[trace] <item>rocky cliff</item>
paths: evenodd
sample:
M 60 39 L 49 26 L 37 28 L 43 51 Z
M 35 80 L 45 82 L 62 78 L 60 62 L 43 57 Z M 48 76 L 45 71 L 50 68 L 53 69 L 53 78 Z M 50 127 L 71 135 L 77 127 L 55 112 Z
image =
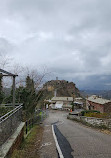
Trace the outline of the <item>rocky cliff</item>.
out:
M 46 99 L 52 99 L 50 98 L 54 97 L 55 93 L 56 90 L 56 96 L 59 97 L 72 97 L 76 98 L 74 97 L 79 97 L 81 96 L 79 91 L 75 84 L 73 82 L 69 82 L 64 80 L 53 80 L 46 82 L 43 86 L 43 87 L 39 92 L 39 97 L 40 95 L 38 103 L 39 107 L 41 103 L 42 104 L 43 104 L 43 100 Z
M 75 97 L 80 97 L 80 93 L 78 89 L 79 88 L 76 88 L 75 84 L 73 82 L 69 82 L 64 80 L 53 80 L 46 82 L 43 86 L 43 88 L 47 90 L 48 92 L 52 92 L 53 96 L 55 91 L 56 91 L 56 96 L 59 97 L 67 97 L 65 96 L 72 97 L 70 96 Z

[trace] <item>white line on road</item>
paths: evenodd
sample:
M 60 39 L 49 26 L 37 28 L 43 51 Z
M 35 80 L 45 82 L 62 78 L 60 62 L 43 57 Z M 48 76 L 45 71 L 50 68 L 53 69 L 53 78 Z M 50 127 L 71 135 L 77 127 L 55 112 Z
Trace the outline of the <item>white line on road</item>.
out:
M 60 122 L 55 125 L 61 125 L 65 122 L 63 121 Z
M 52 126 L 52 131 L 53 135 L 56 145 L 57 151 L 58 149 L 59 156 L 60 158 L 64 158 L 64 157 L 61 150 L 59 145 L 55 134 L 53 124 Z

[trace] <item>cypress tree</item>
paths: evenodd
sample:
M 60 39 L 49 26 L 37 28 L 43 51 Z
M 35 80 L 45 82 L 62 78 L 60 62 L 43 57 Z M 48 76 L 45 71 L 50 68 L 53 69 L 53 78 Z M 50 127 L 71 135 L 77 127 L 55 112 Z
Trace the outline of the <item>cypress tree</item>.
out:
M 30 90 L 31 88 L 31 80 L 29 74 L 26 78 L 26 88 Z
M 2 102 L 4 97 L 3 92 L 2 79 L 3 78 L 1 74 L 0 76 L 0 105 Z

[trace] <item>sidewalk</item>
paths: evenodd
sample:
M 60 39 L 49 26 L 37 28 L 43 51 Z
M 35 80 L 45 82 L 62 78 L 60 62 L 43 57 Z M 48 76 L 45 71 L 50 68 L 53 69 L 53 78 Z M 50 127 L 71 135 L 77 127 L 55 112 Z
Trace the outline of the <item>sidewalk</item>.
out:
M 40 158 L 58 158 L 58 153 L 57 155 L 56 147 L 52 132 L 52 126 L 48 121 L 48 117 L 44 122 L 44 127 L 43 138 L 41 143 L 40 152 Z

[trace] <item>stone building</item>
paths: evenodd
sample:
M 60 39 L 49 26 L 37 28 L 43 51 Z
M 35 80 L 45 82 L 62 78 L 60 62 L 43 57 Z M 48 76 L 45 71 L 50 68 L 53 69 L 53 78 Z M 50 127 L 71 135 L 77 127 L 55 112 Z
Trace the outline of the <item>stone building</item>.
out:
M 91 96 L 86 99 L 86 109 L 89 110 L 96 110 L 101 112 L 102 113 L 106 112 L 104 113 L 110 113 L 111 111 L 111 100 L 104 99 L 98 96 L 94 95 Z
M 80 97 L 76 97 L 78 98 L 74 98 L 74 101 L 75 109 L 80 109 L 84 107 L 84 99 Z
M 54 103 L 54 107 L 55 109 L 59 109 L 70 110 L 72 107 L 71 103 L 73 102 L 73 97 L 54 97 L 51 99 L 51 103 L 52 101 Z

